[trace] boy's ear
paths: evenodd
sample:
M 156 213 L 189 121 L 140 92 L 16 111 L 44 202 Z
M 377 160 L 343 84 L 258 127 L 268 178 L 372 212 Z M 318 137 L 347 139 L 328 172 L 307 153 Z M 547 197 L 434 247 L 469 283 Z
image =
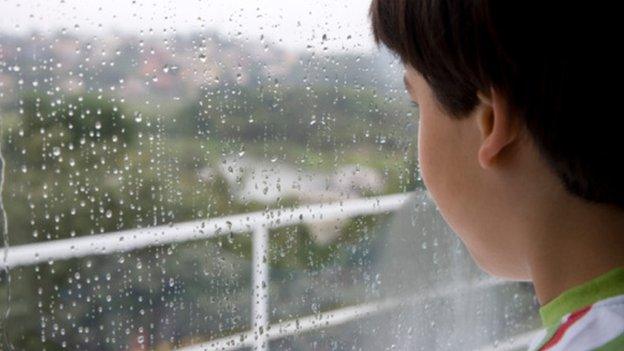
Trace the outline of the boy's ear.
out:
M 477 94 L 480 102 L 476 117 L 478 126 L 481 133 L 481 143 L 478 154 L 478 160 L 482 168 L 489 168 L 494 164 L 503 150 L 508 146 L 515 141 L 518 135 L 518 126 L 511 114 L 508 103 L 505 98 L 492 88 L 487 95 L 480 93 Z

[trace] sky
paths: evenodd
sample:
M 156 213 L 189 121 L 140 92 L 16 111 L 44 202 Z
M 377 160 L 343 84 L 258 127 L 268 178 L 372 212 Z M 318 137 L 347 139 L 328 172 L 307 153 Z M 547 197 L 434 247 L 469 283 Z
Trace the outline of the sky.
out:
M 370 0 L 0 0 L 0 33 L 26 34 L 36 30 L 40 32 L 52 32 L 65 28 L 69 34 L 102 36 L 117 32 L 151 35 L 169 35 L 210 30 L 216 30 L 231 38 L 256 41 L 262 38 L 270 45 L 275 45 L 294 50 L 304 50 L 311 45 L 316 50 L 326 47 L 328 52 L 368 53 L 375 50 L 367 14 Z

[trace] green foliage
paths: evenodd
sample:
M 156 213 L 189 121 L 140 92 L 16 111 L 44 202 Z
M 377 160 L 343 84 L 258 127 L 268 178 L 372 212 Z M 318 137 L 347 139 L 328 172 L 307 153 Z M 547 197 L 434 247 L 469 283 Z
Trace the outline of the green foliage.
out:
M 127 147 L 133 142 L 136 135 L 136 124 L 116 104 L 93 95 L 71 96 L 67 98 L 55 99 L 39 94 L 29 93 L 19 100 L 20 107 L 19 111 L 20 123 L 19 137 L 15 136 L 15 141 L 7 151 L 26 150 L 28 163 L 38 165 L 53 155 L 37 152 L 44 148 L 42 144 L 51 151 L 55 148 L 64 148 L 75 149 L 94 142 L 103 143 L 117 142 L 123 147 Z
M 355 143 L 366 143 L 373 144 L 381 140 L 389 148 L 396 147 L 404 136 L 396 126 L 402 122 L 399 116 L 405 113 L 406 109 L 388 106 L 372 91 L 344 88 L 339 90 L 329 87 L 300 87 L 283 89 L 255 88 L 240 86 L 232 87 L 223 86 L 204 90 L 196 102 L 185 108 L 180 114 L 183 118 L 179 119 L 173 132 L 185 135 L 203 135 L 225 140 L 253 141 L 293 143 L 316 149 L 333 150 L 337 147 L 349 147 Z

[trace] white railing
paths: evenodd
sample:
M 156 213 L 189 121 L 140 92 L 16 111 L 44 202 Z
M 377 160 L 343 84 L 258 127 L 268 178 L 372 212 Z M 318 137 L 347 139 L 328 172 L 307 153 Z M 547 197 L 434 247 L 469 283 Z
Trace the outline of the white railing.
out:
M 255 350 L 267 350 L 269 341 L 294 334 L 340 324 L 392 309 L 404 304 L 420 303 L 427 299 L 454 295 L 464 290 L 490 288 L 502 282 L 489 280 L 467 286 L 450 286 L 442 290 L 433 290 L 428 293 L 357 305 L 270 325 L 268 291 L 270 282 L 269 277 L 268 242 L 270 229 L 301 224 L 351 218 L 355 216 L 387 213 L 394 212 L 402 206 L 411 194 L 406 193 L 310 205 L 304 205 L 296 208 L 276 209 L 230 216 L 101 234 L 10 247 L 1 252 L 0 269 L 7 269 L 80 257 L 126 252 L 142 248 L 210 238 L 222 235 L 252 233 L 252 330 L 180 349 L 187 351 L 212 350 L 229 350 L 250 346 Z M 523 346 L 526 342 L 522 338 L 522 345 L 515 342 L 514 347 Z M 503 347 L 496 350 L 512 349 Z
M 454 296 L 469 291 L 492 288 L 501 284 L 499 280 L 490 279 L 469 285 L 463 285 L 455 284 L 447 286 L 443 289 L 434 289 L 424 292 L 398 298 L 389 298 L 382 301 L 377 301 L 333 310 L 314 315 L 307 316 L 269 325 L 267 332 L 264 337 L 263 341 L 273 340 L 300 333 L 338 325 L 384 312 L 396 309 L 425 303 L 429 300 Z M 258 342 L 256 334 L 252 331 L 248 331 L 213 340 L 203 343 L 182 348 L 178 351 L 234 350 L 244 347 L 257 347 Z M 504 348 L 497 348 L 496 350 L 507 350 Z
M 347 200 L 322 204 L 304 205 L 296 208 L 278 209 L 186 222 L 79 237 L 10 247 L 4 259 L 0 261 L 0 269 L 9 268 L 72 258 L 125 252 L 147 247 L 205 239 L 228 234 L 252 233 L 254 237 L 267 230 L 304 223 L 310 223 L 349 218 L 356 216 L 393 212 L 403 204 L 410 194 L 397 194 L 377 197 Z M 253 249 L 256 253 L 261 247 L 254 246 Z M 260 244 L 262 242 L 254 239 L 254 243 Z

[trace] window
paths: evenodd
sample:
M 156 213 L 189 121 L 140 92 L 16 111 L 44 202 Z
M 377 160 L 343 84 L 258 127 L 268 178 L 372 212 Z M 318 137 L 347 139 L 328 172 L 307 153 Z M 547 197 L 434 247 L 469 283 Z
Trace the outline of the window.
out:
M 9 1 L 0 3 L 0 120 L 3 175 L 2 208 L 4 217 L 1 292 L 3 350 L 192 350 L 259 349 L 264 350 L 429 349 L 485 348 L 494 345 L 522 345 L 524 333 L 534 328 L 532 296 L 525 286 L 491 281 L 479 274 L 424 194 L 415 159 L 416 110 L 408 104 L 402 85 L 402 67 L 391 55 L 376 50 L 369 35 L 366 1 L 138 1 Z

